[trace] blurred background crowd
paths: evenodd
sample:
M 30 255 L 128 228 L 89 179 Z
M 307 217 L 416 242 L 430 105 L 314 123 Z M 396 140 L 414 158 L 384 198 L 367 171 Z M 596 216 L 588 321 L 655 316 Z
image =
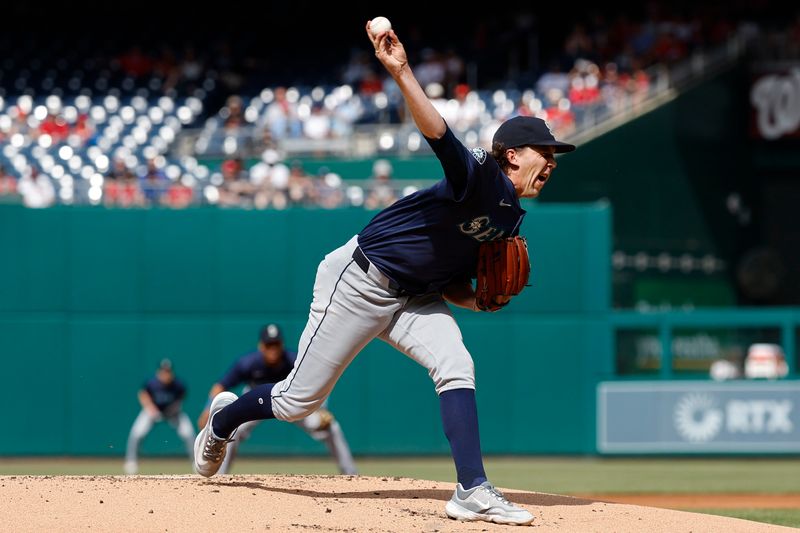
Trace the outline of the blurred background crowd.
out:
M 16 22 L 0 35 L 0 202 L 38 208 L 65 204 L 120 209 L 199 207 L 249 209 L 380 209 L 442 177 L 439 164 L 409 117 L 397 86 L 375 59 L 363 27 L 373 15 L 389 16 L 405 45 L 416 77 L 455 133 L 468 147 L 487 147 L 499 123 L 518 114 L 544 118 L 558 137 L 582 146 L 666 104 L 693 86 L 712 86 L 719 73 L 770 66 L 772 72 L 787 73 L 786 84 L 764 73 L 736 83 L 740 105 L 721 93 L 709 101 L 742 109 L 741 118 L 704 103 L 682 112 L 673 142 L 686 161 L 671 161 L 674 181 L 687 189 L 660 201 L 689 209 L 683 218 L 641 200 L 655 189 L 628 170 L 627 182 L 619 173 L 629 155 L 605 150 L 604 163 L 578 165 L 564 187 L 557 179 L 542 202 L 608 201 L 614 208 L 615 304 L 665 300 L 626 289 L 643 276 L 700 276 L 738 290 L 683 291 L 690 305 L 795 302 L 800 293 L 784 283 L 795 262 L 791 234 L 764 248 L 792 210 L 767 206 L 769 199 L 791 198 L 782 187 L 797 168 L 789 155 L 766 155 L 754 137 L 784 148 L 800 133 L 793 120 L 791 82 L 800 54 L 800 13 L 770 0 L 698 3 L 651 1 L 573 7 L 509 2 L 498 10 L 408 5 L 402 10 L 375 12 L 375 6 L 355 4 L 346 10 L 300 2 L 256 7 L 232 4 L 225 11 L 144 5 L 120 15 L 109 6 L 8 5 L 5 13 Z M 656 178 L 658 147 L 631 164 L 645 177 Z M 701 160 L 702 146 L 731 142 L 742 142 Z M 748 158 L 747 167 L 719 159 L 735 152 Z M 716 109 L 727 124 L 703 122 Z M 742 118 L 766 110 L 748 126 Z
M 210 20 L 212 13 L 196 14 L 175 8 L 143 9 L 123 26 L 112 25 L 103 8 L 15 8 L 20 27 L 0 36 L 0 195 L 6 201 L 19 201 L 32 208 L 61 203 L 130 207 L 208 205 L 282 209 L 293 205 L 381 208 L 438 176 L 419 175 L 420 182 L 393 182 L 391 158 L 430 154 L 410 121 L 397 88 L 373 57 L 362 26 L 370 15 L 348 17 L 329 24 L 326 17 L 305 17 L 303 3 L 263 9 L 245 8 L 232 19 Z M 659 95 L 676 82 L 676 69 L 702 56 L 756 42 L 776 42 L 781 54 L 796 54 L 800 45 L 800 18 L 777 14 L 768 2 L 699 5 L 655 1 L 610 7 L 592 6 L 566 14 L 547 6 L 510 5 L 501 12 L 429 8 L 423 18 L 409 13 L 389 13 L 407 48 L 416 76 L 449 124 L 468 146 L 487 146 L 497 125 L 515 114 L 544 117 L 559 137 L 574 137 Z M 366 172 L 345 176 L 323 164 L 309 166 L 304 160 L 329 157 L 385 159 Z M 443 38 L 437 27 L 446 21 L 461 28 Z M 182 22 L 199 16 L 188 29 Z

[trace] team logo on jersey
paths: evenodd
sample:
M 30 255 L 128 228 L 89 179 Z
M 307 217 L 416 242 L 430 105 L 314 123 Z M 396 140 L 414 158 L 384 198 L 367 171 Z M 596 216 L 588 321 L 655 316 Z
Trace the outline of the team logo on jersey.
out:
M 472 156 L 477 160 L 479 164 L 482 164 L 486 161 L 487 153 L 485 149 L 478 147 L 471 149 Z
M 480 216 L 474 218 L 471 220 L 463 223 L 458 226 L 461 232 L 481 242 L 489 240 L 493 240 L 502 237 L 504 231 L 489 225 L 491 219 L 487 216 Z

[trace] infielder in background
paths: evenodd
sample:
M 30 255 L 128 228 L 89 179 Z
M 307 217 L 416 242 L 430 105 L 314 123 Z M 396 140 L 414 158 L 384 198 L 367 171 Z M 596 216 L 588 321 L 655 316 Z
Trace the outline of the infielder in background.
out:
M 137 395 L 142 408 L 131 428 L 128 439 L 124 468 L 125 474 L 136 474 L 138 470 L 138 452 L 140 443 L 151 430 L 154 424 L 166 420 L 177 432 L 183 441 L 190 456 L 192 455 L 192 447 L 195 437 L 195 433 L 190 419 L 182 409 L 182 401 L 186 394 L 186 387 L 176 378 L 171 361 L 167 359 L 163 359 L 160 364 L 155 376 L 144 383 Z
M 216 473 L 224 457 L 227 443 L 234 438 L 238 427 L 248 421 L 272 418 L 290 421 L 306 417 L 321 406 L 342 374 L 358 352 L 377 336 L 427 368 L 439 396 L 441 416 L 456 468 L 458 484 L 445 509 L 448 516 L 462 520 L 481 520 L 511 524 L 529 524 L 535 519 L 529 511 L 509 502 L 487 479 L 482 460 L 475 395 L 474 365 L 446 301 L 473 310 L 478 306 L 471 280 L 476 274 L 480 242 L 517 235 L 525 212 L 518 199 L 538 197 L 556 165 L 554 153 L 574 150 L 575 146 L 556 141 L 544 122 L 534 117 L 515 117 L 502 124 L 494 136 L 491 155 L 481 148 L 469 150 L 457 139 L 426 96 L 408 64 L 404 48 L 392 29 L 372 36 L 367 23 L 367 31 L 378 58 L 400 87 L 411 116 L 442 164 L 445 178 L 431 187 L 406 196 L 376 215 L 360 233 L 326 256 L 318 267 L 309 318 L 299 344 L 299 356 L 292 372 L 282 382 L 258 386 L 240 398 L 227 391 L 215 396 L 210 408 L 211 418 L 195 440 L 195 470 L 206 477 Z M 402 404 L 403 396 L 380 399 Z M 509 298 L 492 298 L 500 306 Z
M 244 355 L 237 359 L 227 372 L 210 390 L 208 403 L 198 420 L 198 428 L 205 427 L 208 417 L 208 407 L 215 396 L 221 392 L 233 389 L 241 384 L 245 384 L 243 394 L 262 384 L 278 382 L 288 376 L 294 365 L 297 353 L 285 349 L 282 333 L 276 324 L 268 324 L 261 329 L 256 351 Z M 342 474 L 355 475 L 357 471 L 346 439 L 339 423 L 324 404 L 317 411 L 302 419 L 293 423 L 302 429 L 315 440 L 324 442 L 337 464 Z M 228 474 L 239 445 L 250 436 L 254 428 L 259 424 L 261 420 L 254 420 L 240 426 L 235 436 L 217 473 Z

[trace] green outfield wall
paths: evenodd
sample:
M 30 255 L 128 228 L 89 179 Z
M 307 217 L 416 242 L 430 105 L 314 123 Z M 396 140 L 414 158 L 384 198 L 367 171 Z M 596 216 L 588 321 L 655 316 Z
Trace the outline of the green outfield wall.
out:
M 123 453 L 128 430 L 139 409 L 135 393 L 163 356 L 173 360 L 177 374 L 189 387 L 186 409 L 193 419 L 202 409 L 208 389 L 238 355 L 255 348 L 258 327 L 269 320 L 283 325 L 289 346 L 295 344 L 305 323 L 316 267 L 325 253 L 343 243 L 373 216 L 362 210 L 317 210 L 257 211 L 199 209 L 183 211 L 86 208 L 27 209 L 0 205 L 0 355 L 4 385 L 1 394 L 6 426 L 22 437 L 0 441 L 0 455 L 39 454 L 116 455 Z M 475 359 L 484 451 L 491 453 L 580 453 L 594 450 L 594 384 L 612 373 L 607 319 L 610 283 L 610 209 L 603 204 L 585 206 L 529 204 L 523 232 L 531 241 L 532 286 L 500 313 L 484 314 L 456 311 L 463 335 Z M 357 357 L 333 393 L 330 406 L 343 425 L 354 453 L 446 453 L 436 396 L 425 369 L 377 340 Z M 241 452 L 325 453 L 323 447 L 289 424 L 269 422 L 257 430 Z M 145 441 L 144 453 L 180 454 L 180 443 L 172 429 L 162 423 Z

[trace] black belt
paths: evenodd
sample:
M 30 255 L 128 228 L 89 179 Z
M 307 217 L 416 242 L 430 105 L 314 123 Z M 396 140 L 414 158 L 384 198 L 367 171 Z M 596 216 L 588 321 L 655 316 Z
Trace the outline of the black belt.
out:
M 359 246 L 356 247 L 352 255 L 355 262 L 361 269 L 364 273 L 368 273 L 371 263 L 365 255 Z M 400 291 L 401 290 L 399 286 L 395 281 L 390 279 L 386 276 L 388 280 L 388 288 L 394 290 Z

